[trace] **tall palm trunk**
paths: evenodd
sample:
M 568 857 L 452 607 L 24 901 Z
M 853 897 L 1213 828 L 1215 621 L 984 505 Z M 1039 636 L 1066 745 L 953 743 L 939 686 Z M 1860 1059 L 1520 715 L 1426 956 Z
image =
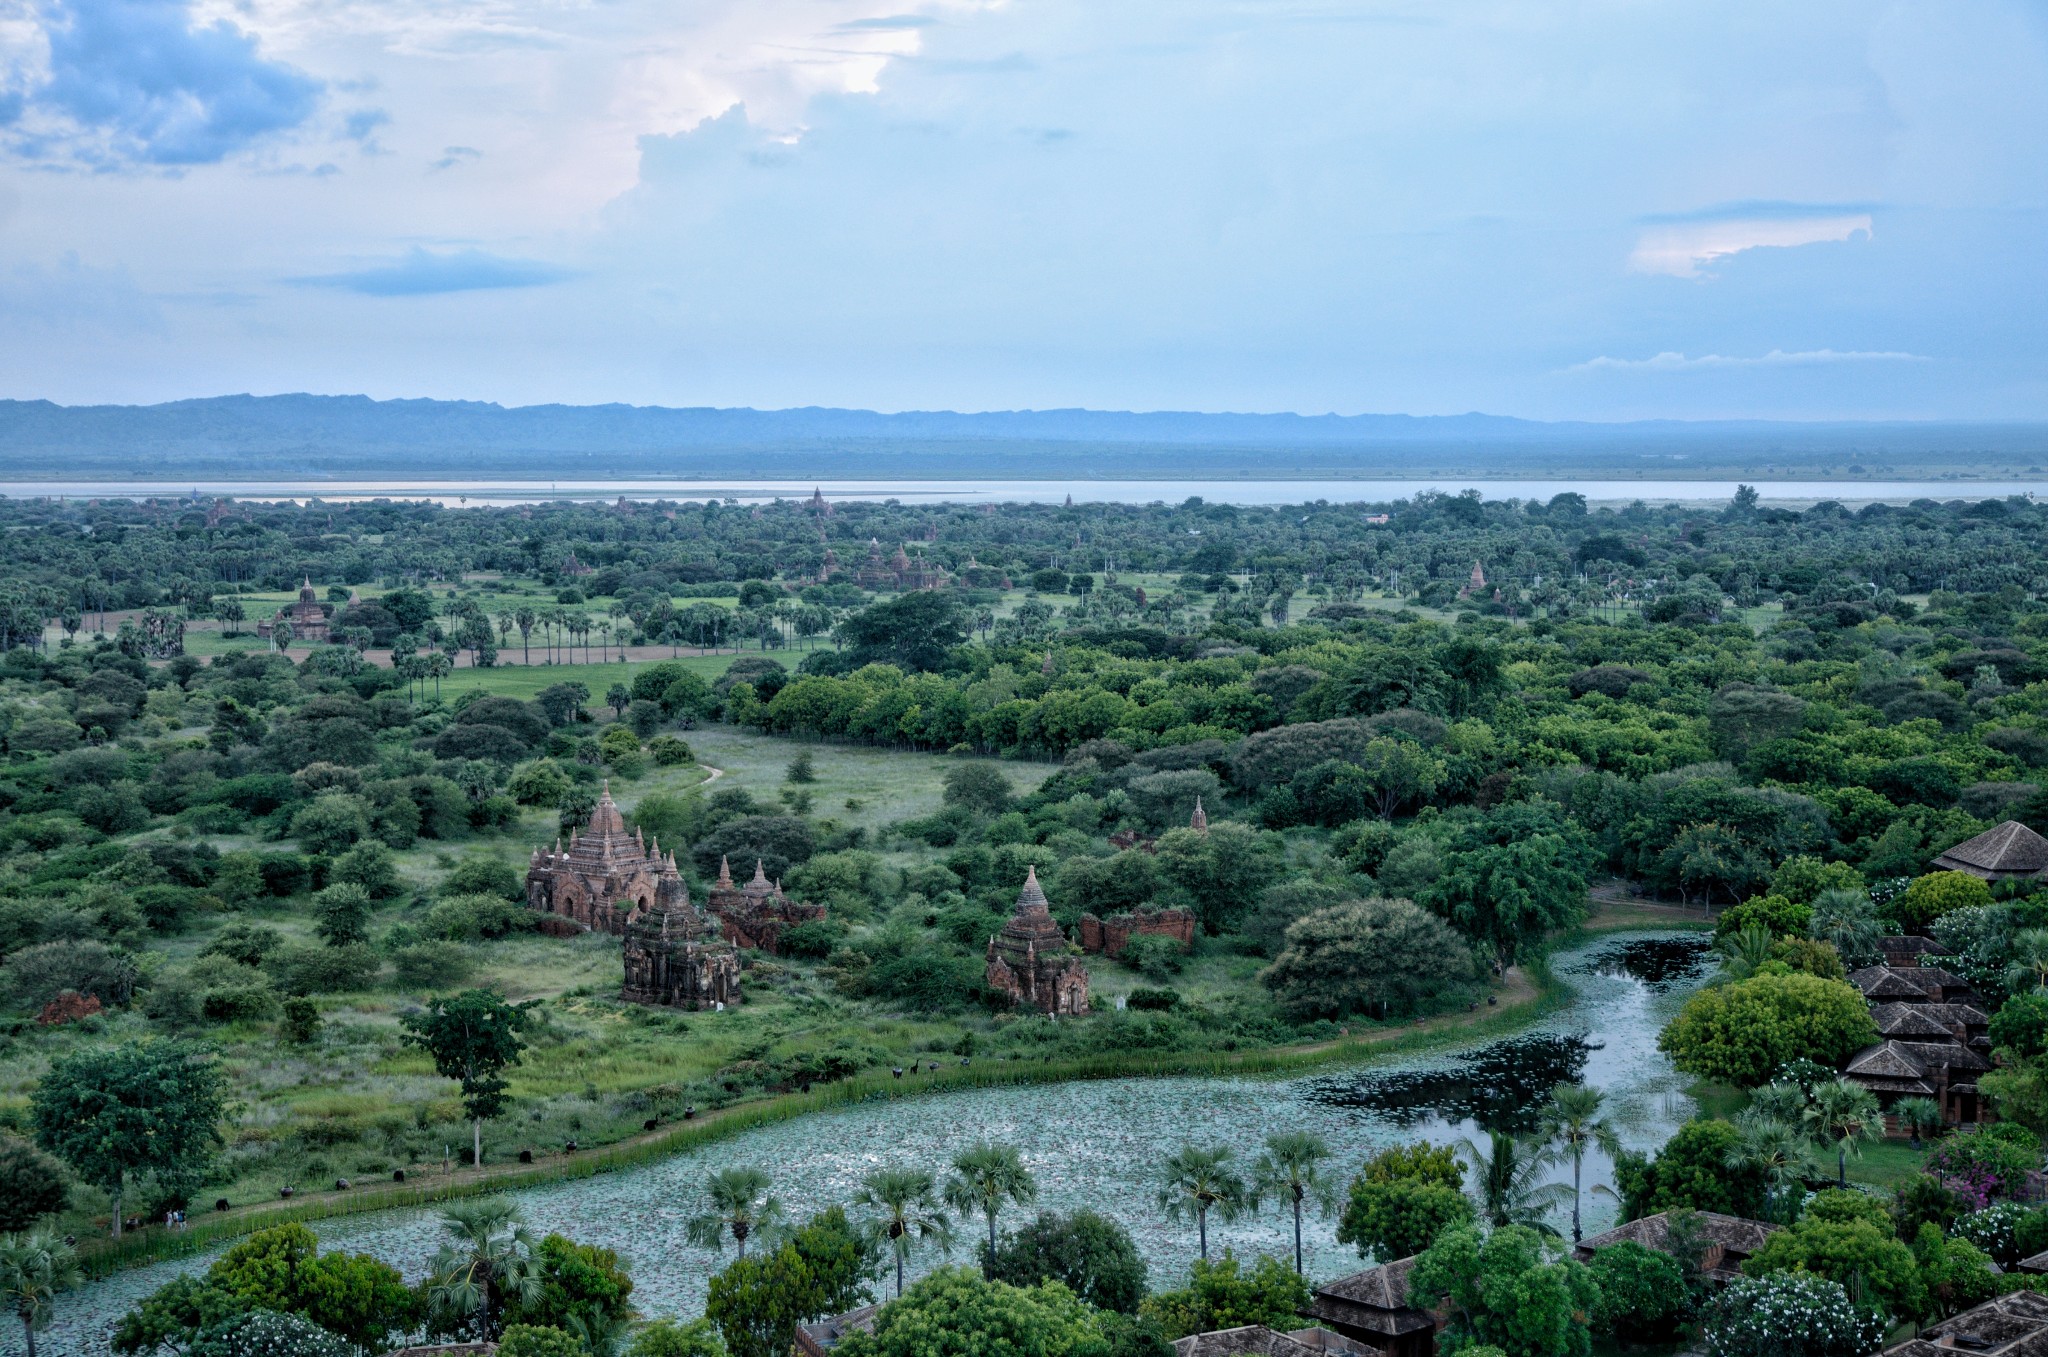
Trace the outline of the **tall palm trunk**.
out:
M 1200 1245 L 1200 1255 L 1204 1263 L 1208 1260 L 1206 1230 L 1206 1217 L 1207 1209 L 1206 1205 L 1199 1205 L 1198 1210 L 1198 1230 Z
M 1582 1238 L 1580 1207 L 1581 1207 L 1581 1176 L 1583 1153 L 1582 1148 L 1575 1148 L 1573 1159 L 1574 1174 L 1573 1183 L 1573 1244 L 1579 1243 Z
M 37 1351 L 35 1332 L 31 1316 L 23 1312 L 20 1316 L 24 1329 L 27 1357 L 36 1357 Z
M 1302 1216 L 1302 1188 L 1297 1185 L 1293 1190 L 1294 1251 L 1298 1275 L 1303 1275 Z
M 481 1168 L 481 1117 L 473 1119 L 473 1166 Z

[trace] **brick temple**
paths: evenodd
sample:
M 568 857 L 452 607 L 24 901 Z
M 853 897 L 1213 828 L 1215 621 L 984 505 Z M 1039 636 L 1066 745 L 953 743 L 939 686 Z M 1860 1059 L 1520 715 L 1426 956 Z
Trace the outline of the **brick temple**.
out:
M 1032 866 L 1029 870 L 1014 912 L 988 944 L 986 982 L 993 989 L 1006 994 L 1013 1006 L 1032 1006 L 1049 1015 L 1079 1015 L 1089 1012 L 1089 977 L 1086 968 L 1050 914 L 1049 905 Z

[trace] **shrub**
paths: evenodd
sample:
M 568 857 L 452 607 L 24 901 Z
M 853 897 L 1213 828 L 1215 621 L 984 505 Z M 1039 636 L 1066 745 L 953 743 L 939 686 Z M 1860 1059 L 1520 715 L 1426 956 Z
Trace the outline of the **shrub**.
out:
M 990 815 L 999 813 L 1007 807 L 1013 794 L 1013 787 L 999 769 L 987 763 L 973 762 L 962 764 L 948 771 L 944 779 L 944 804 L 956 805 Z
M 295 813 L 290 826 L 291 832 L 308 852 L 340 854 L 371 834 L 370 810 L 361 797 L 344 793 L 336 793 L 319 796 Z
M 1690 1299 L 1683 1270 L 1674 1258 L 1630 1240 L 1597 1250 L 1587 1264 L 1599 1288 L 1599 1301 L 1594 1317 L 1597 1325 L 1624 1342 L 1650 1342 L 1666 1340 L 1689 1314 Z
M 572 780 L 553 759 L 545 758 L 522 764 L 515 768 L 508 782 L 508 792 L 521 806 L 556 807 L 573 786 Z
M 1041 1213 L 1035 1220 L 1006 1234 L 990 1260 L 989 1275 L 996 1280 L 1026 1287 L 1049 1281 L 1060 1281 L 1086 1303 L 1108 1310 L 1134 1314 L 1147 1292 L 1147 1266 L 1128 1231 L 1121 1224 L 1086 1209 L 1067 1214 Z
M 1180 997 L 1176 990 L 1140 987 L 1131 991 L 1125 1000 L 1129 1008 L 1144 1011 L 1168 1011 L 1179 1005 Z
M 0 1233 L 12 1233 L 30 1229 L 40 1218 L 63 1210 L 68 1194 L 61 1165 L 31 1143 L 11 1134 L 0 1133 Z
M 1130 937 L 1118 959 L 1121 963 L 1139 974 L 1154 979 L 1165 980 L 1181 971 L 1184 959 L 1180 944 L 1173 938 L 1161 935 L 1139 933 Z
M 828 919 L 809 921 L 793 926 L 782 933 L 779 940 L 779 950 L 783 955 L 807 959 L 821 959 L 828 956 L 845 934 L 844 926 Z
M 2001 1201 L 1957 1217 L 1953 1222 L 1950 1232 L 1980 1249 L 2002 1268 L 2009 1269 L 2024 1256 L 2019 1250 L 2020 1228 L 2032 1213 L 2027 1207 L 2013 1201 Z
M 1938 919 L 1954 910 L 1992 904 L 1992 898 L 1988 884 L 1976 877 L 1964 872 L 1940 871 L 1916 878 L 1889 906 L 1889 914 L 1909 933 L 1923 932 Z
M 358 991 L 372 987 L 382 966 L 375 953 L 364 943 L 351 943 L 332 947 L 285 946 L 265 958 L 263 967 L 278 988 L 290 994 L 304 995 Z
M 1810 904 L 1797 903 L 1783 896 L 1773 894 L 1753 897 L 1727 909 L 1716 919 L 1715 932 L 1717 937 L 1728 937 L 1754 925 L 1761 925 L 1775 935 L 1804 936 L 1811 926 L 1812 912 Z
M 664 767 L 677 766 L 695 762 L 695 756 L 690 746 L 683 739 L 671 734 L 659 734 L 649 741 L 648 749 L 656 765 Z
M 1772 1235 L 1741 1267 L 1747 1277 L 1795 1272 L 1828 1278 L 1871 1298 L 1888 1316 L 1903 1317 L 1919 1314 L 1925 1302 L 1924 1287 L 1912 1252 L 1890 1231 L 1865 1220 L 1838 1221 L 1808 1217 Z
M 582 1342 L 563 1329 L 523 1324 L 507 1326 L 501 1338 L 497 1350 L 501 1357 L 588 1357 L 588 1352 Z
M 358 844 L 336 858 L 329 871 L 329 882 L 350 884 L 360 887 L 372 901 L 394 899 L 404 891 L 391 850 L 382 843 L 370 839 Z
M 394 950 L 391 955 L 395 983 L 403 988 L 414 990 L 445 988 L 461 983 L 473 970 L 473 961 L 468 951 L 456 943 L 436 940 L 428 940 Z
M 436 938 L 456 942 L 502 937 L 511 932 L 530 927 L 536 917 L 532 911 L 494 895 L 462 895 L 439 901 L 428 911 L 425 922 L 427 931 Z
M 1242 1270 L 1238 1259 L 1227 1248 L 1220 1260 L 1193 1262 L 1188 1287 L 1147 1296 L 1140 1304 L 1138 1313 L 1155 1321 L 1168 1339 L 1258 1324 L 1282 1328 L 1299 1323 L 1294 1317 L 1306 1308 L 1311 1297 L 1306 1283 L 1290 1266 L 1269 1255 L 1261 1255 L 1249 1273 Z
M 1867 1306 L 1855 1304 L 1841 1285 L 1825 1278 L 1796 1273 L 1733 1280 L 1719 1292 L 1702 1325 L 1707 1357 L 1861 1357 L 1878 1349 L 1889 1326 L 1884 1317 Z
M 32 1011 L 49 1003 L 66 990 L 97 997 L 107 1006 L 120 1006 L 129 1003 L 141 973 L 128 955 L 96 941 L 67 939 L 35 945 L 13 955 L 0 970 L 0 990 L 15 1004 Z
M 1863 995 L 1848 983 L 1802 974 L 1764 975 L 1740 982 L 1703 989 L 1691 997 L 1659 1037 L 1659 1046 L 1682 1072 L 1748 1087 L 1762 1085 L 1786 1062 L 1803 1057 L 1835 1068 L 1849 1055 L 1878 1038 Z
M 1475 973 L 1470 948 L 1444 921 L 1407 901 L 1376 898 L 1345 903 L 1311 913 L 1287 927 L 1283 951 L 1260 978 L 1289 1013 L 1299 1018 L 1335 1018 L 1368 1011 L 1383 1016 L 1409 1013 L 1448 988 L 1470 980 Z
M 477 895 L 496 897 L 509 901 L 522 901 L 525 897 L 524 880 L 513 867 L 497 857 L 471 856 L 465 858 L 445 874 L 435 887 L 436 894 L 445 897 Z
M 357 1357 L 358 1349 L 340 1337 L 303 1318 L 267 1310 L 256 1310 L 224 1320 L 202 1331 L 185 1349 L 186 1357 Z

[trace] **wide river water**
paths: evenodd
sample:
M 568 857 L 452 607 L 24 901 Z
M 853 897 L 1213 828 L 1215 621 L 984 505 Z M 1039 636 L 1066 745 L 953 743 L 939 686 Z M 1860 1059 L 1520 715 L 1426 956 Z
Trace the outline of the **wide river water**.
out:
M 1322 478 L 1147 479 L 863 480 L 774 481 L 729 479 L 625 480 L 391 480 L 0 481 L 0 494 L 16 498 L 143 498 L 191 494 L 268 501 L 319 499 L 330 502 L 390 499 L 433 502 L 448 506 L 515 505 L 557 500 L 647 500 L 692 501 L 726 497 L 745 504 L 808 497 L 816 490 L 832 500 L 896 500 L 906 503 L 1059 503 L 1181 503 L 1193 495 L 1218 504 L 1279 505 L 1315 502 L 1385 504 L 1431 490 L 1478 489 L 1485 499 L 1548 499 L 1559 492 L 1578 492 L 1596 504 L 1622 504 L 1639 499 L 1651 504 L 1726 505 L 1739 486 L 1736 480 L 1530 478 L 1488 479 L 1453 474 L 1426 479 Z M 1801 507 L 1828 499 L 1855 506 L 1876 501 L 1903 504 L 1922 497 L 1943 501 L 2048 494 L 2048 480 L 1873 480 L 1751 480 L 1764 502 Z
M 750 1163 L 770 1170 L 777 1193 L 797 1217 L 852 1198 L 862 1175 L 886 1163 L 943 1167 L 959 1149 L 986 1138 L 1018 1144 L 1041 1187 L 1037 1209 L 1093 1208 L 1127 1224 L 1148 1260 L 1154 1289 L 1175 1285 L 1197 1253 L 1194 1227 L 1167 1222 L 1154 1200 L 1152 1178 L 1158 1160 L 1185 1142 L 1231 1144 L 1248 1166 L 1266 1135 L 1310 1129 L 1330 1142 L 1346 1179 L 1364 1156 L 1393 1143 L 1477 1136 L 1482 1125 L 1520 1126 L 1555 1083 L 1574 1079 L 1605 1090 L 1631 1148 L 1655 1147 L 1694 1111 L 1683 1080 L 1655 1047 L 1658 1031 L 1705 974 L 1704 941 L 1688 934 L 1634 933 L 1608 936 L 1553 958 L 1554 969 L 1576 989 L 1575 1001 L 1519 1036 L 1421 1059 L 1299 1076 L 1109 1080 L 957 1092 L 860 1104 L 748 1132 L 653 1165 L 515 1193 L 531 1227 L 614 1248 L 629 1262 L 643 1315 L 700 1314 L 707 1280 L 728 1258 L 689 1245 L 683 1236 L 707 1170 Z M 121 1272 L 64 1296 L 45 1353 L 103 1353 L 110 1325 L 142 1296 L 177 1274 L 202 1270 L 212 1253 Z M 324 1247 L 374 1253 L 418 1278 L 437 1248 L 439 1231 L 433 1212 L 405 1210 L 312 1223 Z M 1254 1218 L 1211 1225 L 1212 1253 L 1228 1245 L 1243 1256 L 1291 1250 L 1290 1216 L 1272 1207 Z M 1330 1278 L 1364 1266 L 1354 1251 L 1334 1241 L 1332 1223 L 1313 1219 L 1304 1229 L 1309 1275 Z M 1615 1202 L 1588 1190 L 1583 1206 L 1588 1232 L 1613 1223 Z M 1608 1160 L 1595 1149 L 1584 1164 L 1586 1187 L 1610 1181 Z M 973 1260 L 971 1222 L 954 1259 Z M 919 1254 L 912 1270 L 918 1274 L 942 1260 Z M 0 1344 L 18 1343 L 18 1330 L 5 1326 Z

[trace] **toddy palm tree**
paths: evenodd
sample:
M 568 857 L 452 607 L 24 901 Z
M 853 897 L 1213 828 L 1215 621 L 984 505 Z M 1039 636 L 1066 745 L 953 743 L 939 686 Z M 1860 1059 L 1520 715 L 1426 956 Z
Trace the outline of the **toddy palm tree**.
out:
M 37 1357 L 36 1334 L 51 1323 L 56 1295 L 80 1282 L 83 1274 L 75 1250 L 52 1230 L 42 1230 L 0 1237 L 0 1302 L 22 1322 L 27 1357 Z
M 953 1160 L 953 1172 L 944 1185 L 942 1195 L 947 1205 L 964 1216 L 979 1211 L 986 1219 L 988 1236 L 984 1267 L 985 1276 L 990 1276 L 996 1244 L 996 1220 L 1001 1209 L 1008 1204 L 1025 1205 L 1037 1199 L 1037 1183 L 1015 1146 L 987 1142 L 964 1151 Z
M 1247 1183 L 1227 1165 L 1233 1154 L 1227 1146 L 1201 1147 L 1186 1144 L 1163 1161 L 1156 1201 L 1170 1220 L 1179 1223 L 1192 1213 L 1197 1221 L 1201 1258 L 1207 1261 L 1207 1221 L 1212 1210 L 1224 1221 L 1231 1221 L 1257 1206 L 1257 1198 Z
M 2024 929 L 2014 935 L 2011 948 L 2012 960 L 2006 969 L 2005 984 L 2011 993 L 2031 993 L 2048 990 L 2048 929 Z
M 512 1303 L 529 1304 L 538 1299 L 542 1285 L 532 1237 L 513 1202 L 501 1197 L 452 1204 L 442 1214 L 448 1238 L 428 1269 L 427 1288 L 430 1311 L 473 1332 L 479 1341 L 493 1341 L 499 1336 L 506 1308 Z
M 1838 1158 L 1838 1186 L 1846 1188 L 1846 1160 L 1853 1154 L 1860 1155 L 1860 1142 L 1881 1138 L 1882 1112 L 1873 1093 L 1845 1078 L 1814 1085 L 1804 1119 L 1821 1143 L 1834 1143 Z
M 1561 1149 L 1572 1165 L 1572 1236 L 1575 1244 L 1582 1238 L 1581 1211 L 1583 1159 L 1588 1147 L 1596 1145 L 1611 1156 L 1619 1151 L 1620 1143 L 1612 1123 L 1602 1115 L 1603 1095 L 1599 1090 L 1585 1085 L 1558 1084 L 1541 1114 L 1542 1133 L 1547 1142 Z
M 934 1243 L 942 1254 L 949 1252 L 954 1242 L 952 1222 L 937 1196 L 934 1175 L 928 1170 L 913 1168 L 882 1168 L 867 1174 L 855 1196 L 855 1203 L 879 1213 L 870 1228 L 887 1246 L 894 1258 L 897 1296 L 903 1295 L 905 1260 L 920 1241 Z
M 739 1256 L 743 1258 L 749 1237 L 776 1228 L 783 1219 L 783 1207 L 777 1198 L 768 1195 L 770 1177 L 764 1170 L 750 1166 L 714 1171 L 705 1182 L 706 1210 L 686 1222 L 686 1237 L 699 1246 L 718 1251 L 727 1232 L 731 1234 Z
M 1787 1189 L 1802 1177 L 1811 1160 L 1811 1145 L 1797 1127 L 1774 1116 L 1737 1115 L 1736 1124 L 1743 1139 L 1729 1151 L 1728 1166 L 1735 1169 L 1754 1168 L 1762 1174 L 1766 1183 L 1766 1219 L 1770 1217 L 1773 1206 L 1782 1197 L 1789 1199 Z
M 1305 1201 L 1326 1218 L 1337 1209 L 1339 1190 L 1336 1181 L 1325 1174 L 1322 1166 L 1333 1156 L 1327 1143 L 1310 1132 L 1292 1132 L 1273 1135 L 1266 1140 L 1266 1149 L 1253 1167 L 1253 1192 L 1259 1198 L 1271 1193 L 1292 1210 L 1295 1260 L 1298 1274 L 1303 1273 L 1302 1219 Z
M 1491 1130 L 1486 1148 L 1468 1139 L 1461 1146 L 1474 1172 L 1471 1189 L 1480 1213 L 1492 1226 L 1525 1225 L 1547 1234 L 1558 1233 L 1545 1218 L 1551 1209 L 1562 1204 L 1572 1191 L 1562 1183 L 1545 1183 L 1544 1174 L 1560 1165 L 1560 1157 L 1550 1145 L 1518 1139 L 1509 1133 Z

